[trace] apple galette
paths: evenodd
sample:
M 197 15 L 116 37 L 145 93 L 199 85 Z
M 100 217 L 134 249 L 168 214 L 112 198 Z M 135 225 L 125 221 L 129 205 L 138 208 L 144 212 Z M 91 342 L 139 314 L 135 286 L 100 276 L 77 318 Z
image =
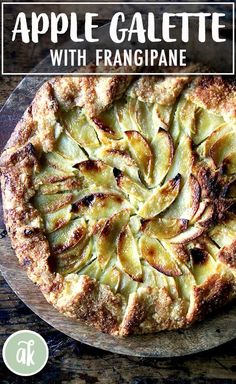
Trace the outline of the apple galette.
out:
M 236 217 L 235 213 L 236 183 L 236 86 L 219 77 L 155 76 L 116 76 L 106 77 L 62 77 L 46 82 L 40 89 L 10 138 L 1 157 L 1 177 L 6 227 L 20 264 L 25 267 L 29 276 L 40 288 L 46 299 L 67 316 L 78 319 L 104 332 L 116 335 L 147 333 L 184 327 L 218 309 L 235 296 L 236 268 Z

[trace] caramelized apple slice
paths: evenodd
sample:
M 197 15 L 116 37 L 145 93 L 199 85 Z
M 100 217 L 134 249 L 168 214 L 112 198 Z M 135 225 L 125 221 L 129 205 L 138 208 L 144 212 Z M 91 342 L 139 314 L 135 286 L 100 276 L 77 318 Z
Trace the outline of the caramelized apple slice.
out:
M 151 220 L 147 220 L 142 222 L 142 228 L 141 228 L 144 233 L 149 236 L 153 236 L 162 239 L 168 239 L 173 237 L 186 230 L 188 225 L 188 220 L 183 219 L 165 218 L 166 217 L 160 218 L 158 217 Z
M 183 218 L 188 220 L 192 219 L 198 209 L 201 195 L 201 191 L 200 186 L 196 178 L 191 174 L 188 178 L 180 192 L 174 203 L 169 207 L 165 213 L 165 217 L 176 218 Z
M 71 205 L 69 205 L 65 207 L 56 211 L 56 212 L 49 213 L 44 215 L 44 220 L 46 233 L 50 233 L 60 228 L 66 224 L 71 220 Z
M 63 207 L 72 201 L 73 195 L 70 193 L 62 193 L 62 194 L 42 195 L 36 195 L 33 199 L 33 204 L 37 210 L 38 209 L 41 213 L 47 213 L 56 211 Z
M 102 148 L 102 149 L 98 151 L 98 157 L 105 159 L 106 163 L 115 168 L 119 169 L 132 178 L 139 181 L 138 168 L 136 163 L 132 157 L 130 156 L 128 152 L 114 148 Z
M 142 268 L 137 247 L 136 242 L 130 229 L 129 225 L 126 225 L 122 232 L 120 234 L 118 239 L 117 254 L 118 259 L 121 266 L 122 270 L 130 276 L 133 280 L 138 281 L 142 281 Z
M 106 111 L 102 116 L 92 118 L 92 122 L 100 140 L 101 141 L 105 143 L 108 142 L 107 139 L 111 139 L 116 140 L 122 137 L 121 132 L 120 134 L 119 130 L 115 129 L 115 125 L 113 121 L 109 121 L 108 111 Z M 110 114 L 112 113 L 111 111 Z
M 204 232 L 204 228 L 196 226 L 191 226 L 193 227 L 189 227 L 185 232 L 183 232 L 170 240 L 171 243 L 178 244 L 184 244 L 189 242 L 195 239 L 200 236 Z
M 198 219 L 198 225 L 205 228 L 209 228 L 208 229 L 213 225 L 215 217 L 215 209 L 214 204 L 210 203 L 209 204 L 206 208 L 200 219 L 199 221 Z
M 139 215 L 145 219 L 152 218 L 160 213 L 169 207 L 177 197 L 179 193 L 181 176 L 178 174 L 176 177 L 170 180 L 161 187 L 157 188 L 155 191 L 144 204 L 140 210 Z
M 154 173 L 153 179 L 156 186 L 160 184 L 166 175 L 172 163 L 174 150 L 173 143 L 172 139 L 169 133 L 162 129 L 159 129 L 158 133 L 155 135 L 153 140 L 151 144 L 153 150 L 155 162 L 154 163 L 154 170 L 153 175 Z
M 77 272 L 84 267 L 84 266 L 89 260 L 91 256 L 92 248 L 92 243 L 87 238 L 83 238 L 74 248 L 68 250 L 53 257 L 52 262 L 56 272 L 60 273 L 62 275 L 66 275 L 70 273 L 74 273 Z
M 191 139 L 187 136 L 183 135 L 179 143 L 175 152 L 171 167 L 167 175 L 166 180 L 173 178 L 177 173 L 181 173 L 182 181 L 183 185 L 184 183 L 191 172 L 194 159 L 193 153 L 192 150 L 192 143 Z
M 80 109 L 74 108 L 71 110 L 63 114 L 63 119 L 65 127 L 66 125 L 67 130 L 73 139 L 77 142 L 83 147 L 96 148 L 99 146 L 99 142 L 96 133 L 94 129 L 88 121 L 85 115 L 81 113 Z
M 101 267 L 105 267 L 111 257 L 115 254 L 116 246 L 116 241 L 123 227 L 128 223 L 130 214 L 129 210 L 125 209 L 115 214 L 106 221 L 101 231 L 98 236 L 97 241 L 97 255 L 98 261 Z
M 56 152 L 57 152 L 66 159 L 78 161 L 83 161 L 87 159 L 87 157 L 80 147 L 79 146 L 74 140 L 64 133 L 62 133 L 57 141 L 56 146 Z
M 113 292 L 116 293 L 119 287 L 121 279 L 121 272 L 114 266 L 107 268 L 100 278 L 100 283 L 104 284 L 109 285 Z
M 205 211 L 209 203 L 208 200 L 204 200 L 200 202 L 199 205 L 198 209 L 195 214 L 192 218 L 190 222 L 192 224 L 196 223 L 201 218 Z
M 110 192 L 106 193 L 99 192 L 88 195 L 84 197 L 80 200 L 72 204 L 72 209 L 73 217 L 82 216 L 86 218 L 98 219 L 109 216 L 113 214 L 119 210 L 128 206 L 129 204 L 125 201 L 124 201 L 123 197 L 116 193 Z
M 90 182 L 94 183 L 98 186 L 109 187 L 115 186 L 116 185 L 113 173 L 113 168 L 103 162 L 104 161 L 98 160 L 89 160 L 82 162 L 75 165 L 75 166 L 84 177 Z
M 190 252 L 192 260 L 192 271 L 197 284 L 198 285 L 202 284 L 206 279 L 216 271 L 216 263 L 209 253 L 201 248 L 196 247 L 190 249 Z
M 142 256 L 151 266 L 155 268 L 159 271 L 167 276 L 177 276 L 181 275 L 181 271 L 177 263 L 161 244 L 157 239 L 153 238 L 143 235 L 140 240 L 140 248 Z
M 139 201 L 143 201 L 147 198 L 149 194 L 148 190 L 144 188 L 141 184 L 134 181 L 123 173 L 123 172 L 115 168 L 114 173 L 118 187 L 126 194 L 133 197 Z
M 218 139 L 211 147 L 208 155 L 210 155 L 214 161 L 214 163 L 218 166 L 222 164 L 223 160 L 229 156 L 235 151 L 236 145 L 236 135 L 235 130 L 234 132 L 228 133 Z
M 55 255 L 63 252 L 68 249 L 73 247 L 79 243 L 85 236 L 87 228 L 86 223 L 84 219 L 77 219 L 72 221 L 68 224 L 60 229 L 48 235 L 48 240 L 53 254 Z
M 152 175 L 153 167 L 153 161 L 154 161 L 152 152 L 150 147 L 148 143 L 140 133 L 136 131 L 126 131 L 125 134 L 127 138 L 129 145 L 130 150 L 136 161 L 142 174 L 147 182 L 150 183 Z
M 206 140 L 204 144 L 204 148 L 205 150 L 204 155 L 206 156 L 210 154 L 210 151 L 213 145 L 221 138 L 229 133 L 234 131 L 235 128 L 233 124 L 225 123 L 221 125 L 216 129 L 212 132 L 212 133 Z

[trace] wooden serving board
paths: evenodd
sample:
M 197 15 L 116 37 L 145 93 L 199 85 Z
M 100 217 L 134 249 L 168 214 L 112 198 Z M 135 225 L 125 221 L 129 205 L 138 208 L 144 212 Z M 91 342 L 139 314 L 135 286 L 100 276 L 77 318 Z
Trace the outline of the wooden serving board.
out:
M 233 339 L 236 335 L 236 305 L 232 304 L 223 309 L 216 315 L 186 330 L 162 332 L 155 335 L 133 336 L 126 338 L 118 338 L 100 333 L 80 322 L 69 319 L 55 310 L 52 306 L 47 303 L 40 291 L 28 278 L 25 272 L 19 267 L 17 259 L 11 247 L 9 238 L 0 236 L 0 269 L 3 276 L 14 291 L 27 306 L 41 318 L 60 331 L 73 338 L 79 341 L 89 345 L 116 353 L 134 356 L 155 357 L 168 357 L 186 355 L 206 350 L 217 346 Z M 30 103 L 36 91 L 46 78 L 34 76 L 24 78 L 7 101 L 0 114 L 0 149 L 3 149 L 6 142 L 23 112 Z M 0 226 L 3 230 L 2 218 L 0 219 Z

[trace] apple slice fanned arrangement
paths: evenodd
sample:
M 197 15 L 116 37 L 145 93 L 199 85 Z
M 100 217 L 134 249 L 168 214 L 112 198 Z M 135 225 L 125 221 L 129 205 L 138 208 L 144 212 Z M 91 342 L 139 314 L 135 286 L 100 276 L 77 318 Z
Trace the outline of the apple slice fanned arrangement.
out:
M 236 268 L 236 216 L 235 212 L 236 192 L 236 90 L 219 78 L 208 78 L 168 77 L 161 79 L 154 76 L 140 78 L 131 83 L 119 98 L 97 112 L 77 105 L 65 97 L 66 81 L 58 86 L 58 79 L 54 86 L 54 102 L 58 103 L 53 145 L 50 150 L 40 149 L 37 140 L 32 139 L 37 163 L 33 170 L 32 181 L 34 192 L 29 203 L 39 212 L 40 222 L 39 227 L 51 251 L 48 260 L 50 279 L 54 281 L 47 290 L 44 282 L 38 281 L 46 298 L 65 314 L 94 325 L 102 331 L 119 335 L 154 332 L 165 329 L 179 328 L 188 325 L 221 306 L 235 296 Z

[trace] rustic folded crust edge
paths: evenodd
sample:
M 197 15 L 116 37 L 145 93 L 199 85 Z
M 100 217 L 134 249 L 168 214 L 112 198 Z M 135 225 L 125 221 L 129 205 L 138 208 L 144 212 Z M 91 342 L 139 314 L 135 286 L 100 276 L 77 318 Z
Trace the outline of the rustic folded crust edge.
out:
M 132 81 L 132 76 L 95 77 L 65 77 L 53 79 L 45 83 L 38 91 L 31 105 L 26 111 L 12 134 L 0 159 L 3 202 L 6 227 L 20 264 L 25 268 L 30 279 L 38 285 L 48 302 L 54 305 L 60 312 L 94 326 L 103 332 L 115 335 L 128 335 L 134 333 L 148 333 L 168 329 L 182 328 L 202 318 L 219 308 L 235 296 L 235 272 L 236 264 L 235 245 L 221 252 L 222 268 L 194 290 L 189 309 L 181 299 L 172 300 L 164 288 L 144 288 L 131 295 L 127 304 L 120 294 L 114 294 L 108 286 L 100 284 L 87 276 L 72 274 L 66 277 L 50 272 L 50 250 L 48 242 L 39 225 L 41 214 L 31 205 L 30 200 L 35 193 L 32 182 L 32 172 L 38 165 L 36 151 L 51 151 L 54 144 L 54 128 L 57 123 L 57 115 L 59 108 L 67 109 L 74 105 L 83 107 L 90 116 L 94 116 L 108 107 L 115 100 L 121 97 Z M 193 80 L 195 91 L 191 95 L 202 105 L 215 112 L 222 111 L 232 117 L 236 118 L 236 92 L 234 86 L 217 77 L 204 77 Z M 162 94 L 166 102 L 178 97 L 185 85 L 190 82 L 190 78 L 183 76 L 179 77 L 167 77 L 156 79 L 140 78 L 140 87 L 131 89 L 141 99 L 150 100 Z M 168 88 L 168 93 L 162 93 Z M 218 96 L 214 97 L 215 92 Z

